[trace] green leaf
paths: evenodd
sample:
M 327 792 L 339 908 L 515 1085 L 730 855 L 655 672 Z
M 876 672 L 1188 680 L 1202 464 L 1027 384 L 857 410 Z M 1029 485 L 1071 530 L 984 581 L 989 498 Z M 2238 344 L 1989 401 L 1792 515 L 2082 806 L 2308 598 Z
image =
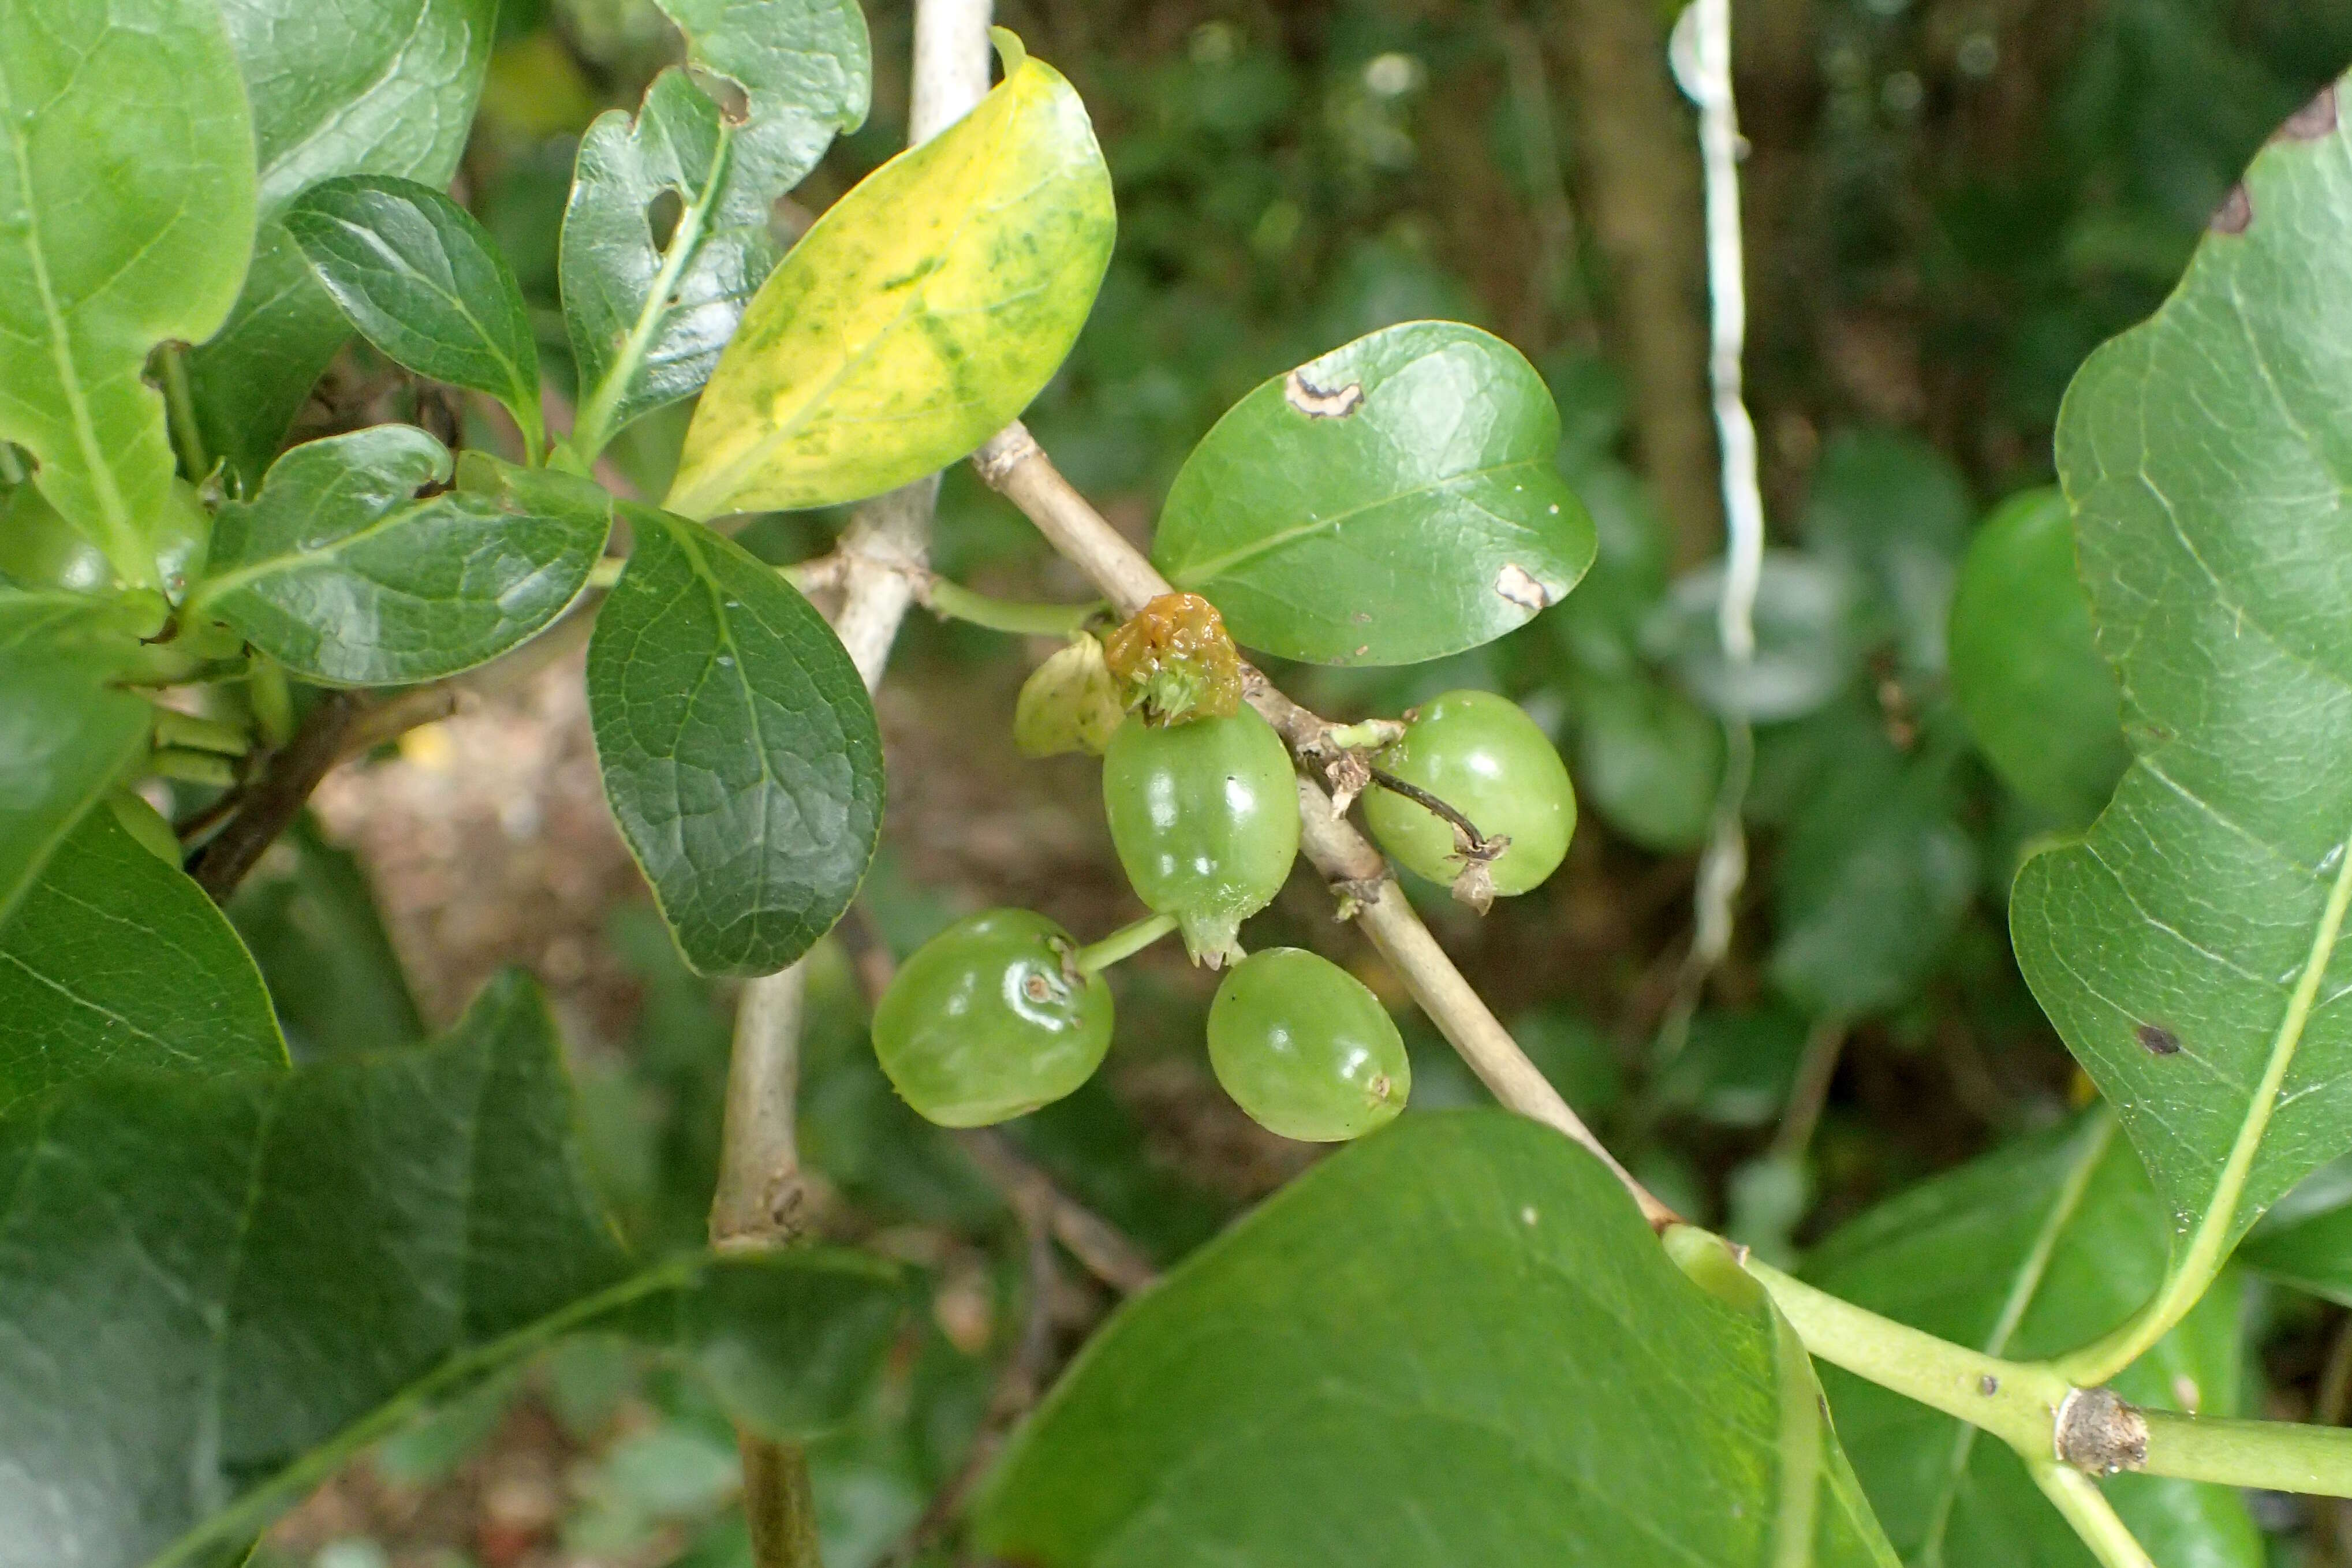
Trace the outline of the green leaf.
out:
M 58 1091 L 0 1121 L 0 1176 L 11 1196 L 0 1226 L 0 1461 L 10 1525 L 0 1557 L 11 1568 L 105 1568 L 205 1561 L 239 1544 L 364 1444 L 396 1428 L 428 1401 L 463 1388 L 571 1329 L 616 1327 L 672 1343 L 733 1381 L 717 1390 L 737 1411 L 795 1434 L 837 1419 L 889 1340 L 900 1290 L 878 1264 L 816 1252 L 729 1261 L 690 1257 L 635 1271 L 589 1190 L 572 1131 L 572 1106 L 545 1005 L 527 979 L 494 981 L 446 1041 L 431 1047 L 207 1082 L 151 1074 L 105 1077 Z
M 589 481 L 514 466 L 469 451 L 456 466 L 457 488 L 417 500 L 419 487 L 446 483 L 453 470 L 449 455 L 434 437 L 410 426 L 387 425 L 299 445 L 274 464 L 257 500 L 226 504 L 218 516 L 211 575 L 194 595 L 195 607 L 222 618 L 273 659 L 307 679 L 343 685 L 387 684 L 433 679 L 477 665 L 530 638 L 564 609 L 584 585 L 610 528 L 610 498 Z
M 2340 1304 L 2352 1305 L 2352 1155 L 2330 1163 L 2313 1173 L 2272 1208 L 2248 1235 L 2235 1259 L 2269 1278 Z
M 446 195 L 411 181 L 380 174 L 327 180 L 306 190 L 281 216 L 281 221 L 344 316 L 373 344 L 396 362 L 429 378 L 497 396 L 514 414 L 534 459 L 543 440 L 536 342 L 515 275 L 486 229 Z
M 1906 1001 L 1927 977 L 1972 900 L 1979 881 L 1975 844 L 1955 818 L 1956 802 L 1948 764 L 1933 755 L 1905 757 L 1875 725 L 1856 731 L 1816 781 L 1792 820 L 1782 846 L 1775 890 L 1775 943 L 1769 969 L 1777 986 L 1811 1013 L 1848 1018 L 1884 1010 Z
M 1858 1305 L 1990 1354 L 2029 1361 L 2071 1350 L 2126 1316 L 2152 1294 L 2165 1268 L 2169 1240 L 2167 1218 L 2132 1152 L 2104 1113 L 2018 1143 L 1909 1190 L 1844 1227 L 1822 1247 L 1805 1271 L 1810 1280 Z M 1906 1563 L 1957 1568 L 2005 1568 L 2029 1561 L 2042 1568 L 2093 1568 L 2093 1556 L 2037 1489 L 2015 1453 L 1999 1440 L 1853 1375 L 1826 1368 L 1822 1377 L 1864 1488 Z M 2260 1568 L 2263 1547 L 2236 1491 L 2225 1488 L 2128 1474 L 2103 1483 L 2112 1500 L 2158 1563 Z M 2239 1289 L 2228 1282 L 2113 1385 L 2130 1401 L 2171 1410 L 2188 1396 L 2208 1415 L 2239 1414 Z
M 337 1052 L 394 1048 L 421 1041 L 427 1032 L 378 911 L 365 870 L 354 856 L 327 840 L 308 814 L 301 816 L 239 887 L 226 910 L 264 977 L 278 1022 L 294 1051 L 305 1058 Z
M 108 682 L 136 652 L 139 637 L 160 630 L 163 605 L 59 591 L 30 592 L 0 586 L 0 924 L 5 924 L 74 826 L 124 775 L 145 749 L 154 718 L 150 703 Z
M 665 70 L 651 85 L 635 117 L 615 110 L 598 118 L 583 141 L 562 227 L 561 273 L 567 325 L 583 393 L 574 444 L 591 458 L 613 433 L 651 409 L 690 395 L 704 385 L 751 298 L 781 256 L 769 226 L 773 205 L 814 167 L 837 132 L 854 130 L 866 117 L 869 89 L 869 47 L 862 14 L 849 0 L 673 0 L 666 8 L 688 35 L 689 58 L 699 69 L 731 79 L 741 93 L 742 111 L 730 117 L 682 69 Z M 677 205 L 676 223 L 658 239 L 649 221 L 667 193 Z
M 1574 774 L 1579 794 L 1602 815 L 1612 827 L 1644 848 L 1670 853 L 1696 848 L 1707 837 L 1725 763 L 1725 741 L 1721 724 L 1680 692 L 1635 670 L 1621 676 L 1578 681 L 1572 708 Z
M 1878 633 L 1893 639 L 1906 668 L 1931 675 L 1944 670 L 1953 580 L 1974 510 L 1964 481 L 1948 458 L 1916 436 L 1885 430 L 1842 431 L 1826 443 L 1815 469 L 1801 533 L 1811 552 L 1843 566 L 1863 585 Z
M 444 187 L 457 171 L 488 62 L 497 11 L 496 0 L 376 0 L 359 7 L 322 7 L 299 0 L 219 0 L 253 109 L 253 136 L 259 164 L 259 226 L 251 270 L 225 328 L 188 356 L 202 444 L 247 485 L 257 484 L 291 423 L 350 328 L 317 279 L 278 217 L 302 189 L 335 175 L 384 174 Z
M 1329 664 L 1410 665 L 1481 645 L 1521 626 L 1576 585 L 1596 555 L 1594 525 L 1555 467 L 1559 416 L 1539 375 L 1513 347 L 1461 322 L 1417 321 L 1383 329 L 1259 385 L 1231 408 L 1190 455 L 1172 486 L 1155 536 L 1152 560 L 1174 584 L 1215 601 L 1238 642 L 1277 656 Z
M 139 1068 L 203 1079 L 284 1066 L 288 1056 L 258 972 L 227 920 L 192 879 L 135 839 L 109 809 L 86 811 L 0 922 L 0 1115 L 48 1089 L 105 1072 Z
M 2271 1201 L 2352 1143 L 2352 1011 L 2336 963 L 2352 872 L 2352 640 L 2343 634 L 2343 606 L 2352 591 L 2352 455 L 2341 416 L 2352 395 L 2352 131 L 2329 104 L 2325 128 L 2284 131 L 2260 153 L 2175 294 L 2151 320 L 2099 349 L 2076 376 L 2063 408 L 2056 447 L 2102 651 L 2119 673 L 2132 764 L 2088 836 L 2034 856 L 2020 869 L 2011 906 L 2020 967 L 2069 1047 L 2116 1110 L 2179 1226 L 2209 1223 L 2189 1262 L 2210 1268 Z
M 1608 1173 L 1557 1132 L 1495 1110 L 1412 1115 L 1316 1166 L 1116 1315 L 1024 1429 L 975 1514 L 982 1551 L 1044 1568 L 1331 1563 L 1400 1565 L 1866 1563 L 1892 1562 L 1827 1426 L 1805 1358 L 1760 1303 L 1738 1307 L 1698 1289 L 1674 1268 Z
M 587 694 L 608 802 L 685 958 L 700 973 L 750 975 L 775 972 L 799 958 L 845 911 L 875 850 L 884 787 L 878 731 L 864 681 L 822 616 L 773 570 L 723 536 L 648 507 L 623 507 L 635 542 L 625 570 L 598 616 L 588 655 Z
M 171 510 L 174 462 L 162 395 L 141 376 L 150 351 L 164 340 L 202 341 L 223 323 L 247 269 L 255 216 L 252 131 L 227 35 L 213 0 L 5 0 L 0 10 L 0 437 L 26 447 L 39 462 L 34 481 L 64 518 L 102 549 L 125 584 L 153 588 L 190 568 L 188 539 L 158 534 Z
M 1756 645 L 1751 661 L 1735 668 L 1725 656 L 1718 619 L 1724 567 L 1719 560 L 1676 578 L 1667 598 L 1644 626 L 1644 642 L 1655 658 L 1670 661 L 1682 685 L 1703 704 L 1727 719 L 1769 724 L 1814 713 L 1850 686 L 1862 666 L 1861 586 L 1851 569 L 1796 551 L 1774 548 L 1764 551 L 1753 615 Z
M 2118 719 L 2120 698 L 2114 674 L 2097 654 L 2089 605 L 2075 571 L 2074 534 L 2066 501 L 2054 488 L 2012 497 L 1984 521 L 1969 545 L 1950 613 L 1950 680 L 1958 707 L 1975 740 L 2004 783 L 2072 828 L 2087 825 L 2105 804 L 2129 759 Z
M 832 206 L 762 285 L 718 363 L 689 427 L 667 507 L 692 517 L 819 506 L 874 495 L 956 462 L 1024 410 L 1061 364 L 1085 321 L 1109 259 L 1115 226 L 1110 180 L 1084 108 L 1066 80 L 998 29 L 1007 76 L 972 111 L 945 132 L 883 165 Z

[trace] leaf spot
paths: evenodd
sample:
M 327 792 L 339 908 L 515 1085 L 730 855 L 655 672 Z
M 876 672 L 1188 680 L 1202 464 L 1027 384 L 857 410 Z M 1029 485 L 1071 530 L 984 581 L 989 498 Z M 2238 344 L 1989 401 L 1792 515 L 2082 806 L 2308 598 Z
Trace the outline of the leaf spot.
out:
M 1360 383 L 1352 382 L 1336 390 L 1327 390 L 1316 387 L 1306 380 L 1299 371 L 1294 370 L 1285 380 L 1285 400 L 1295 409 L 1313 418 L 1344 418 L 1354 413 L 1362 403 L 1365 395 Z
M 2314 99 L 2288 117 L 2272 139 L 2275 142 L 2297 142 L 2316 141 L 2334 132 L 2338 125 L 2338 111 L 2334 83 L 2321 89 Z
M 2162 1057 L 2179 1054 L 2182 1048 L 2182 1044 L 2177 1036 L 2165 1027 L 2153 1024 L 2142 1024 L 2136 1028 L 2135 1035 L 2139 1044 L 2152 1055 Z
M 1532 1205 L 1522 1207 L 1519 1217 L 1523 1225 L 1531 1227 L 1537 1225 L 1539 1216 L 1538 1209 Z
M 2250 197 L 2242 181 L 2232 186 L 2210 221 L 2209 227 L 2214 232 L 2226 235 L 2242 234 L 2250 225 L 2253 216 Z
M 1538 612 L 1549 605 L 1556 596 L 1547 585 L 1516 563 L 1506 563 L 1498 574 L 1495 584 L 1495 591 L 1505 600 L 1531 613 Z

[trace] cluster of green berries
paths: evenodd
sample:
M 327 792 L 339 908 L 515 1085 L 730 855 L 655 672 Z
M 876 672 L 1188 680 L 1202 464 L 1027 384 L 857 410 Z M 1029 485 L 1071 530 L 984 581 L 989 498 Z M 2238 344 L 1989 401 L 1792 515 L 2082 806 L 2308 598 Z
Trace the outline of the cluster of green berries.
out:
M 1207 1052 L 1220 1085 L 1252 1119 L 1282 1136 L 1321 1142 L 1356 1138 L 1382 1126 L 1402 1109 L 1410 1091 L 1410 1065 L 1396 1025 L 1375 995 L 1346 970 L 1308 951 L 1284 948 L 1243 954 L 1239 924 L 1271 902 L 1289 875 L 1301 836 L 1296 775 L 1281 737 L 1241 699 L 1241 668 L 1213 607 L 1187 594 L 1156 601 L 1111 637 L 1110 686 L 1127 710 L 1114 723 L 1074 710 L 1058 722 L 1061 734 L 1101 733 L 1105 812 L 1120 866 L 1155 920 L 1133 930 L 1180 931 L 1194 962 L 1226 970 L 1207 1017 Z M 1111 1042 L 1114 1004 L 1101 970 L 1135 946 L 1117 936 L 1090 951 L 1042 915 L 1005 908 L 966 918 L 927 943 L 900 968 L 876 1011 L 872 1036 L 883 1068 L 913 1109 L 940 1125 L 974 1127 L 1024 1114 L 1076 1090 L 1098 1067 Z M 1522 893 L 1545 880 L 1562 861 L 1574 826 L 1575 800 L 1558 752 L 1517 706 L 1491 693 L 1464 689 L 1425 703 L 1374 760 L 1376 773 L 1443 802 L 1477 830 L 1475 837 L 1418 800 L 1376 784 L 1364 803 L 1372 834 L 1402 866 L 1436 881 L 1454 881 L 1471 858 L 1496 894 Z M 1084 686 L 1057 672 L 1057 691 Z

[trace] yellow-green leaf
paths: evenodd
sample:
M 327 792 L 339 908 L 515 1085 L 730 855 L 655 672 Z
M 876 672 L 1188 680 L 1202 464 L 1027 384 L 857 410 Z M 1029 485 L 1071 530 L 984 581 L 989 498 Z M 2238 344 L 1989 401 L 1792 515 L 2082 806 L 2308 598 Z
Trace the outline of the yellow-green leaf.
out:
M 691 425 L 667 509 L 700 519 L 736 511 L 807 508 L 875 495 L 961 458 L 1025 407 L 1056 371 L 1083 324 L 1108 261 L 1115 227 L 1110 179 L 1082 103 L 1065 79 L 998 30 L 1007 76 L 965 120 L 874 172 L 828 211 L 761 287 L 712 376 Z

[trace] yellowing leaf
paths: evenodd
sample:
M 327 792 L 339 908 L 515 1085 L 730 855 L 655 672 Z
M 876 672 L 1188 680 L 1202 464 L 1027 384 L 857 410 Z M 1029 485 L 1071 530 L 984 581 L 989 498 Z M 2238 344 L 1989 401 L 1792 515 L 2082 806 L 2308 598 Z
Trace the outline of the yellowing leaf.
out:
M 1083 106 L 1065 79 L 999 31 L 1008 75 L 966 119 L 876 171 L 828 211 L 761 287 L 714 373 L 691 425 L 667 508 L 692 517 L 827 505 L 879 493 L 961 458 L 1025 407 L 1057 369 L 1085 321 L 1110 255 L 1115 226 L 1110 180 Z

